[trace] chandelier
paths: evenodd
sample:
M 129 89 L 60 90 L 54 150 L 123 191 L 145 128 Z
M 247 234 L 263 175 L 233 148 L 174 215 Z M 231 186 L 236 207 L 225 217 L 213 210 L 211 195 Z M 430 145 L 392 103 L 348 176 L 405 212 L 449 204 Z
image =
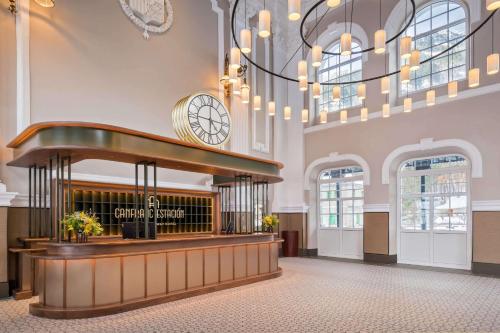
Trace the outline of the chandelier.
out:
M 360 119 L 365 122 L 368 118 L 368 109 L 365 104 L 366 92 L 366 83 L 372 81 L 380 81 L 380 93 L 386 96 L 386 101 L 382 108 L 382 114 L 384 118 L 390 117 L 390 105 L 388 99 L 388 95 L 391 89 L 390 84 L 390 76 L 399 76 L 399 83 L 406 84 L 410 83 L 411 73 L 419 69 L 421 65 L 443 56 L 464 42 L 469 40 L 491 20 L 492 30 L 492 48 L 491 53 L 487 58 L 487 75 L 498 74 L 500 67 L 500 59 L 499 54 L 494 52 L 493 43 L 493 17 L 500 7 L 500 0 L 486 0 L 486 9 L 491 12 L 483 21 L 462 38 L 450 45 L 441 51 L 421 61 L 420 51 L 412 46 L 413 42 L 412 37 L 406 34 L 416 15 L 416 7 L 415 0 L 401 0 L 406 2 L 402 28 L 394 35 L 388 36 L 382 25 L 382 0 L 379 0 L 379 27 L 373 34 L 374 44 L 359 50 L 352 50 L 352 17 L 355 7 L 355 0 L 351 0 L 350 9 L 350 20 L 348 16 L 348 0 L 317 0 L 302 17 L 301 0 L 288 0 L 288 13 L 282 15 L 292 23 L 301 19 L 299 32 L 301 41 L 301 45 L 286 63 L 290 62 L 302 47 L 302 57 L 297 64 L 298 77 L 291 77 L 266 67 L 251 59 L 251 31 L 246 27 L 237 34 L 235 27 L 236 14 L 241 1 L 235 0 L 232 12 L 231 23 L 232 37 L 235 45 L 231 50 L 231 55 L 235 55 L 231 65 L 238 66 L 241 58 L 245 59 L 246 63 L 278 79 L 298 83 L 300 92 L 308 91 L 308 86 L 312 86 L 312 98 L 320 98 L 321 89 L 331 88 L 333 101 L 341 100 L 342 86 L 357 84 L 357 97 L 362 103 Z M 340 80 L 336 82 L 328 82 L 308 81 L 308 69 L 316 70 L 321 66 L 324 55 L 335 56 L 349 56 L 371 52 L 378 56 L 384 56 L 386 64 L 383 73 L 370 77 L 357 80 Z M 338 52 L 326 51 L 318 42 L 318 26 L 328 13 L 333 10 L 339 10 L 344 7 L 345 24 L 344 31 L 340 37 L 340 48 Z M 258 12 L 258 36 L 265 39 L 272 35 L 271 14 L 264 1 L 264 8 Z M 399 47 L 397 51 L 402 60 L 401 67 L 393 71 L 387 71 L 387 64 L 388 44 L 399 42 Z M 468 87 L 473 88 L 480 85 L 480 70 L 474 63 L 474 44 L 471 51 L 472 55 L 468 77 Z M 448 84 L 448 98 L 455 98 L 458 94 L 458 82 L 452 79 Z M 433 106 L 436 101 L 436 92 L 431 88 L 426 93 L 426 106 Z M 408 96 L 408 88 L 403 105 L 403 112 L 412 112 L 412 98 Z M 312 13 L 316 13 L 315 23 L 306 36 L 305 32 L 305 25 Z M 319 123 L 326 123 L 328 110 L 324 109 L 319 111 Z M 291 108 L 287 101 L 284 108 L 284 119 L 289 120 L 291 116 Z M 341 123 L 347 123 L 347 110 L 340 110 L 340 117 Z M 303 108 L 301 118 L 304 123 L 308 123 L 308 110 Z M 307 40 L 315 30 L 316 34 L 316 44 L 312 44 Z M 272 108 L 270 115 L 275 116 L 275 101 L 267 102 Z M 310 49 L 311 62 L 305 58 L 304 48 Z M 318 8 L 325 8 L 324 12 L 318 21 Z M 246 11 L 246 0 L 245 5 L 245 22 L 247 22 Z M 236 39 L 239 34 L 240 40 Z

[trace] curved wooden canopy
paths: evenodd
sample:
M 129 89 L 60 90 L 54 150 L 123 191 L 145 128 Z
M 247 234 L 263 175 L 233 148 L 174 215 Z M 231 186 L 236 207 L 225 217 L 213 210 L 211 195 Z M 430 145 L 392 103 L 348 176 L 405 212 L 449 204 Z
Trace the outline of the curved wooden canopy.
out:
M 72 163 L 88 159 L 94 159 L 130 163 L 135 163 L 144 161 L 157 163 L 157 167 L 210 174 L 221 181 L 230 177 L 245 175 L 250 176 L 257 181 L 266 181 L 273 183 L 282 181 L 279 170 L 283 168 L 283 163 L 253 157 L 189 143 L 170 138 L 115 126 L 95 123 L 79 122 L 45 122 L 31 125 L 10 142 L 7 147 L 14 149 L 14 159 L 7 165 L 18 167 L 28 167 L 35 164 L 39 166 L 48 165 L 50 158 L 58 155 L 71 157 Z

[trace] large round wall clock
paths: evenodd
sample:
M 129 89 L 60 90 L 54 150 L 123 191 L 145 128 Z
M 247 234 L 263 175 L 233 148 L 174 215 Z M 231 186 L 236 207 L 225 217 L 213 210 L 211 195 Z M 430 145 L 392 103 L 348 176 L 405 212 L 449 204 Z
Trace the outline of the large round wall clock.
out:
M 174 130 L 180 139 L 191 143 L 207 145 L 213 147 L 219 147 L 225 144 L 229 140 L 231 132 L 231 120 L 229 112 L 221 101 L 213 95 L 206 93 L 198 93 L 183 98 L 176 103 L 172 115 Z

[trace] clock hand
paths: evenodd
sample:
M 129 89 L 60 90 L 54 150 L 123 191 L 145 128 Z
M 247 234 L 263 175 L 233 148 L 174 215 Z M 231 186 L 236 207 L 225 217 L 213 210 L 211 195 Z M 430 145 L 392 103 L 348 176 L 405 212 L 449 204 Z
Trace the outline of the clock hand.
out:
M 211 119 L 206 117 L 200 116 L 197 117 L 202 119 L 209 120 Z M 215 120 L 212 119 L 212 122 L 216 123 L 221 124 L 222 122 Z

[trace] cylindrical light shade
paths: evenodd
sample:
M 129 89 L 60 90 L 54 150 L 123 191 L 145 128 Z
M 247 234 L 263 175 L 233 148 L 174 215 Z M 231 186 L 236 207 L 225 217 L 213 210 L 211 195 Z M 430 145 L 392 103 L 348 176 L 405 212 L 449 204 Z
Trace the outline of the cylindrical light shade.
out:
M 400 76 L 401 83 L 408 83 L 410 80 L 410 66 L 408 65 L 404 65 L 401 67 Z
M 492 11 L 500 8 L 500 0 L 486 0 L 486 6 L 487 10 Z
M 290 21 L 296 21 L 300 19 L 301 15 L 301 0 L 288 0 L 288 17 Z
M 269 101 L 268 104 L 268 112 L 269 116 L 275 116 L 275 102 L 273 101 Z
M 259 11 L 259 21 L 258 23 L 259 31 L 258 33 L 260 37 L 265 38 L 269 37 L 271 33 L 271 12 L 268 10 L 263 10 Z
M 337 85 L 338 86 L 334 86 L 332 90 L 332 98 L 334 102 L 336 102 L 340 101 L 341 97 L 341 87 Z
M 35 0 L 36 3 L 43 7 L 49 8 L 54 7 L 55 3 L 54 0 Z
M 480 82 L 480 69 L 478 68 L 473 68 L 469 70 L 468 77 L 468 82 L 469 88 L 474 88 L 479 86 Z
M 436 98 L 435 91 L 436 90 L 428 90 L 426 94 L 426 102 L 427 106 L 431 106 L 435 105 Z
M 238 69 L 240 68 L 241 55 L 240 50 L 239 48 L 233 47 L 230 52 L 230 67 Z
M 389 118 L 390 116 L 390 105 L 388 103 L 384 103 L 386 104 L 383 104 L 382 110 L 382 114 L 383 118 Z
M 346 56 L 350 55 L 352 51 L 352 38 L 350 33 L 343 33 L 341 36 L 341 43 L 340 47 L 341 51 L 341 55 Z
M 408 113 L 412 111 L 412 98 L 410 97 L 408 97 L 404 99 L 403 110 L 403 112 Z
M 253 107 L 255 111 L 260 111 L 261 109 L 261 96 L 257 95 L 256 94 L 253 98 Z
M 234 84 L 237 80 L 238 76 L 238 68 L 233 67 L 229 67 L 229 82 Z
M 298 79 L 307 79 L 308 74 L 307 73 L 307 69 L 308 65 L 306 60 L 300 60 L 298 63 Z
M 299 90 L 302 91 L 307 91 L 308 87 L 308 83 L 307 79 L 299 79 Z
M 285 106 L 284 109 L 284 119 L 286 120 L 290 120 L 291 118 L 291 113 L 292 111 L 290 106 Z
M 368 120 L 368 108 L 364 107 L 362 108 L 361 109 L 360 115 L 360 119 L 363 123 L 364 122 Z
M 313 98 L 316 99 L 320 98 L 321 92 L 321 86 L 319 82 L 314 82 L 312 88 L 313 94 Z
M 458 94 L 458 82 L 456 81 L 452 81 L 448 83 L 448 96 L 449 98 L 453 98 L 457 96 Z
M 327 122 L 327 112 L 329 112 L 325 109 L 324 108 L 321 112 L 320 110 L 320 123 L 324 124 L 325 123 Z
M 381 93 L 384 94 L 389 94 L 390 88 L 390 78 L 386 76 L 381 79 Z
M 328 0 L 327 2 L 327 6 L 333 8 L 334 8 L 340 5 L 341 4 L 341 0 Z
M 362 83 L 359 83 L 357 89 L 357 95 L 359 100 L 364 100 L 366 97 L 366 84 Z
M 318 45 L 314 45 L 312 49 L 312 66 L 315 67 L 319 67 L 321 66 L 322 56 L 323 56 L 322 51 L 322 47 Z
M 346 110 L 342 110 L 341 112 L 340 110 L 340 122 L 343 123 L 347 123 L 347 112 Z
M 242 29 L 240 32 L 240 38 L 241 48 L 241 52 L 245 53 L 246 54 L 251 53 L 251 49 L 252 41 L 251 31 L 248 29 Z
M 232 87 L 233 89 L 233 94 L 236 95 L 241 95 L 241 78 L 237 78 L 236 82 L 232 84 L 234 85 Z
M 410 61 L 410 69 L 411 71 L 415 71 L 419 69 L 420 67 L 420 51 L 418 50 L 414 50 L 411 52 Z
M 241 102 L 244 104 L 249 104 L 250 98 L 250 90 L 249 86 L 245 83 L 241 85 Z
M 490 54 L 487 58 L 487 74 L 489 75 L 493 75 L 498 73 L 500 68 L 500 57 L 499 53 L 493 53 L 495 54 Z
M 400 54 L 401 58 L 405 59 L 410 58 L 411 54 L 412 44 L 412 38 L 409 36 L 404 36 L 406 37 L 402 37 L 400 41 Z
M 302 123 L 307 123 L 309 120 L 309 110 L 307 109 L 303 109 L 302 112 L 302 118 L 301 116 Z
M 385 53 L 386 43 L 386 34 L 385 30 L 381 29 L 376 31 L 374 37 L 375 42 L 374 43 L 374 50 L 375 54 L 381 54 Z

